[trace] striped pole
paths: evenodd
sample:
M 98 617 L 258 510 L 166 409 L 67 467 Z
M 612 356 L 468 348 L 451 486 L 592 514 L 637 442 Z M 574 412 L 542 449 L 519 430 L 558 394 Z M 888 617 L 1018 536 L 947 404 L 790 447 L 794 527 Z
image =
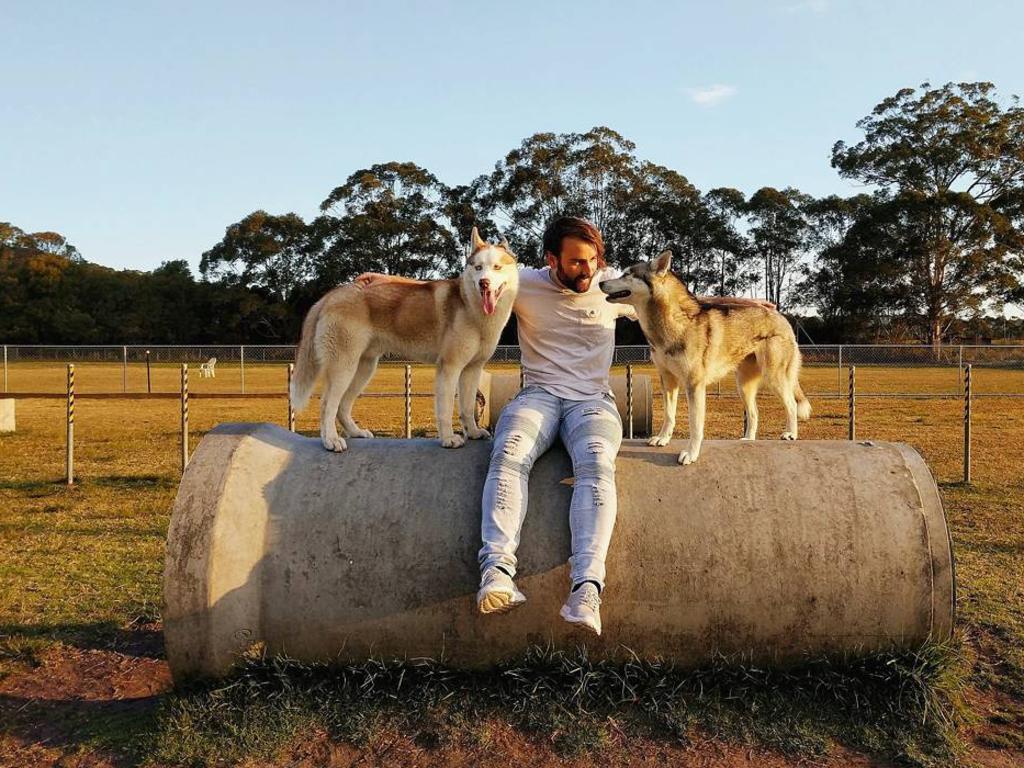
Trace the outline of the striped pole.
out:
M 288 419 L 287 424 L 289 431 L 295 432 L 295 413 L 292 402 L 292 382 L 294 370 L 294 364 L 289 364 L 287 368 L 288 409 Z
M 405 365 L 405 439 L 411 439 L 412 407 L 412 369 L 411 365 Z
M 848 439 L 852 441 L 856 439 L 856 371 L 855 366 L 851 365 L 849 369 L 848 398 Z
M 971 484 L 971 417 L 972 395 L 972 366 L 969 364 L 964 367 L 964 449 L 963 480 L 964 484 Z
M 126 346 L 123 346 L 122 349 L 123 354 L 122 359 L 122 392 L 127 392 L 127 350 Z
M 188 394 L 188 368 L 187 363 L 181 363 L 181 470 L 183 474 L 187 466 L 189 457 L 188 452 L 189 415 Z
M 66 454 L 67 484 L 71 486 L 74 482 L 74 402 L 75 398 L 74 391 L 74 364 L 67 364 L 67 439 Z
M 627 410 L 627 435 L 629 439 L 633 439 L 633 372 L 632 364 L 627 363 L 626 368 L 626 388 Z

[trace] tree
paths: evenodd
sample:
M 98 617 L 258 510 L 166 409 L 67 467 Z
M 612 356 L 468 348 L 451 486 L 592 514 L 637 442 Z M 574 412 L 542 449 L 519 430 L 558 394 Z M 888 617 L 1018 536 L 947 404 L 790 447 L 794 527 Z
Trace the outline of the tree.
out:
M 1024 113 L 1015 96 L 1004 110 L 994 98 L 994 85 L 986 82 L 951 84 L 932 89 L 927 82 L 918 91 L 909 87 L 886 99 L 856 125 L 866 133 L 864 139 L 853 147 L 837 141 L 832 152 L 832 164 L 842 176 L 878 186 L 886 195 L 880 217 L 894 224 L 892 250 L 903 270 L 904 303 L 908 310 L 924 318 L 930 343 L 940 345 L 946 325 L 959 314 L 992 300 L 997 302 L 1013 298 L 1019 290 L 1024 269 L 1021 200 L 1024 177 Z
M 318 282 L 329 286 L 347 281 L 365 270 L 424 278 L 448 277 L 461 270 L 461 250 L 454 231 L 448 223 L 453 212 L 448 188 L 426 170 L 412 163 L 391 162 L 355 172 L 341 185 L 335 188 L 319 207 L 323 213 L 311 225 L 311 245 Z
M 762 262 L 765 297 L 777 306 L 782 308 L 784 295 L 783 291 L 794 275 L 800 259 L 806 250 L 808 233 L 808 226 L 801 207 L 809 203 L 811 198 L 795 189 L 787 188 L 781 191 L 771 187 L 763 187 L 753 195 L 743 208 L 750 224 L 749 233 L 753 255 Z
M 496 165 L 492 173 L 474 182 L 477 192 L 477 208 L 496 223 L 506 234 L 522 262 L 532 265 L 542 265 L 541 241 L 544 230 L 551 221 L 559 216 L 572 215 L 590 219 L 602 232 L 606 247 L 606 257 L 611 264 L 620 260 L 620 252 L 629 248 L 620 243 L 627 230 L 624 219 L 627 202 L 635 187 L 637 165 L 632 153 L 635 145 L 607 127 L 596 127 L 585 133 L 538 133 L 528 138 Z M 622 257 L 628 259 L 632 254 L 624 253 Z
M 228 227 L 222 240 L 203 254 L 200 263 L 200 272 L 206 280 L 235 286 L 258 287 L 283 300 L 288 298 L 295 287 L 310 277 L 310 266 L 308 252 L 308 232 L 305 222 L 296 214 L 272 215 L 259 209 Z

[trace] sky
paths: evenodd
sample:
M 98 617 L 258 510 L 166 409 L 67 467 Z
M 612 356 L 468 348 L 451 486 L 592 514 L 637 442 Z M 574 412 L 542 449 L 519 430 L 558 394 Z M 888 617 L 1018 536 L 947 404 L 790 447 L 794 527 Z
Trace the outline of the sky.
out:
M 750 194 L 761 186 L 793 186 L 814 196 L 861 192 L 828 164 L 833 143 L 860 139 L 856 122 L 898 88 L 989 79 L 1002 99 L 1024 91 L 1024 66 L 1019 31 L 1024 28 L 1024 2 L 797 0 L 746 2 L 294 2 L 0 2 L 0 218 L 28 231 L 58 230 L 90 261 L 117 268 L 153 269 L 165 261 L 185 258 L 196 271 L 201 255 L 223 237 L 225 228 L 255 210 L 314 217 L 322 200 L 356 170 L 392 160 L 416 162 L 450 185 L 470 182 L 536 131 L 574 132 L 605 124 L 635 143 L 637 156 L 680 171 L 701 190 L 730 185 Z

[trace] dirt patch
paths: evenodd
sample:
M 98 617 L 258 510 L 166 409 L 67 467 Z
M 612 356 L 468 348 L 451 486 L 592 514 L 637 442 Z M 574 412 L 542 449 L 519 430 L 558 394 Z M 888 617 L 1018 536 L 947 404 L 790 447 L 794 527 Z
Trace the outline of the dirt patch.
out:
M 154 651 L 153 629 L 142 629 L 122 650 L 91 649 L 57 644 L 38 653 L 36 666 L 14 670 L 0 681 L 0 720 L 3 724 L 0 740 L 0 765 L 22 768 L 33 766 L 119 767 L 132 764 L 130 745 L 103 747 L 97 743 L 118 742 L 118 727 L 152 716 L 160 696 L 171 688 L 170 671 L 165 661 L 150 656 Z

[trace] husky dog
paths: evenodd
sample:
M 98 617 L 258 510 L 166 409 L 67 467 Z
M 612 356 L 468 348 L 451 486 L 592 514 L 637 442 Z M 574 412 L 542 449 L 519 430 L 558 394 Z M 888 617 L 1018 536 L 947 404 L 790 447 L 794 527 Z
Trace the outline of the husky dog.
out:
M 682 465 L 697 461 L 703 440 L 706 387 L 735 370 L 738 389 L 744 400 L 745 414 L 744 440 L 755 440 L 759 421 L 755 394 L 763 377 L 778 394 L 786 410 L 787 426 L 780 439 L 795 440 L 798 434 L 797 419 L 809 419 L 811 408 L 798 381 L 801 357 L 791 326 L 779 312 L 764 306 L 740 305 L 695 298 L 680 279 L 670 271 L 672 252 L 666 249 L 651 262 L 641 262 L 625 270 L 621 277 L 599 283 L 609 302 L 633 304 L 652 351 L 652 356 L 661 378 L 665 410 L 664 423 L 659 433 L 649 441 L 650 445 L 666 446 L 673 435 L 679 385 L 684 385 L 688 404 L 690 445 L 677 458 Z
M 326 449 L 339 452 L 347 449 L 346 441 L 337 433 L 336 416 L 348 437 L 373 437 L 372 433 L 359 427 L 352 418 L 351 407 L 374 373 L 380 355 L 389 352 L 436 365 L 435 406 L 440 443 L 447 448 L 460 448 L 466 440 L 490 437 L 476 422 L 476 395 L 483 366 L 493 354 L 501 331 L 509 318 L 518 287 L 517 263 L 505 240 L 495 246 L 483 241 L 474 227 L 466 267 L 459 278 L 430 281 L 393 281 L 365 287 L 350 283 L 331 290 L 312 307 L 304 320 L 291 388 L 292 401 L 296 411 L 306 406 L 320 370 L 324 372 L 324 391 L 321 398 L 320 419 L 321 440 Z M 452 423 L 456 382 L 458 386 L 459 415 L 466 437 L 454 433 Z

